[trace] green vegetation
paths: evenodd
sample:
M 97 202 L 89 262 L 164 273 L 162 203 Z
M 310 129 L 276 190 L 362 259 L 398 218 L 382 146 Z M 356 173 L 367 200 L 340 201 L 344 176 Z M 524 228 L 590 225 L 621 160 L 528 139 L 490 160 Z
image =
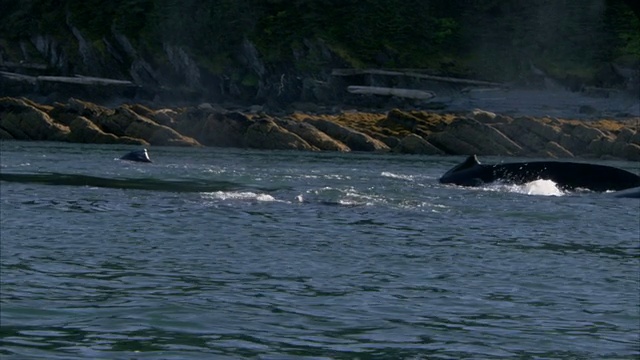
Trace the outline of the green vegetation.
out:
M 353 67 L 428 68 L 451 74 L 462 74 L 497 80 L 513 80 L 534 65 L 552 74 L 570 74 L 581 77 L 590 77 L 605 63 L 620 58 L 640 59 L 640 21 L 623 0 L 533 0 L 529 1 L 509 0 L 176 0 L 126 0 L 114 1 L 92 0 L 0 0 L 0 38 L 5 42 L 28 38 L 34 35 L 47 34 L 62 39 L 71 37 L 68 25 L 78 28 L 91 43 L 113 36 L 113 30 L 126 35 L 135 46 L 160 59 L 164 43 L 179 45 L 215 74 L 235 66 L 238 50 L 246 39 L 255 45 L 267 67 L 293 66 L 299 71 L 313 72 L 328 66 L 320 51 L 311 45 L 320 41 L 340 57 L 345 64 Z M 248 85 L 256 83 L 256 79 L 248 77 L 242 81 Z

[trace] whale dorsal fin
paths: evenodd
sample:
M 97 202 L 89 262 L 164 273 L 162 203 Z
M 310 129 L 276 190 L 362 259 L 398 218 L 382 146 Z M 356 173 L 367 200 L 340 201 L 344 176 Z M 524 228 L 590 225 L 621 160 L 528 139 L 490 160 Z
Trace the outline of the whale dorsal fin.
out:
M 459 165 L 459 169 L 464 169 L 472 167 L 476 165 L 479 165 L 480 163 L 478 160 L 476 155 L 475 154 L 467 157 L 467 158 L 463 163 Z

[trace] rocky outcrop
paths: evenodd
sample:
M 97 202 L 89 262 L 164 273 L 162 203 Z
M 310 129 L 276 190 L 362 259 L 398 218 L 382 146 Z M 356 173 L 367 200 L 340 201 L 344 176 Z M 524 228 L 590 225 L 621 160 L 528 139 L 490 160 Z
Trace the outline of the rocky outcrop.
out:
M 388 151 L 389 147 L 381 141 L 373 138 L 366 134 L 350 128 L 328 120 L 322 119 L 306 118 L 304 121 L 312 125 L 325 133 L 331 137 L 334 138 L 348 146 L 352 151 Z
M 70 132 L 69 127 L 56 122 L 45 112 L 37 105 L 25 99 L 1 98 L 0 103 L 0 127 L 3 131 L 3 137 L 8 137 L 18 140 L 46 140 L 57 141 L 64 140 Z
M 348 146 L 341 142 L 334 139 L 307 122 L 302 122 L 289 119 L 275 119 L 276 123 L 282 127 L 304 139 L 305 141 L 316 149 L 319 149 L 329 151 L 334 151 L 347 152 L 352 150 Z
M 400 141 L 393 149 L 394 152 L 413 154 L 438 155 L 443 155 L 444 151 L 436 147 L 420 136 L 416 134 L 409 134 Z
M 125 105 L 114 110 L 98 106 L 94 104 L 72 99 L 66 104 L 59 103 L 47 108 L 24 99 L 2 98 L 0 102 L 0 128 L 3 132 L 1 137 L 19 140 L 39 140 L 62 141 L 89 143 L 124 143 L 128 144 L 178 146 L 199 146 L 198 142 L 182 135 L 169 127 L 159 124 L 136 113 Z
M 76 99 L 50 105 L 42 105 L 23 98 L 0 98 L 0 139 L 63 141 L 85 143 L 117 143 L 170 146 L 205 146 L 314 151 L 351 151 L 390 152 L 430 155 L 500 155 L 532 157 L 573 158 L 612 158 L 640 161 L 640 119 L 588 121 L 552 118 L 512 117 L 478 110 L 465 114 L 442 114 L 425 111 L 404 111 L 395 109 L 387 113 L 345 112 L 334 114 L 268 114 L 257 111 L 229 111 L 217 105 L 205 104 L 196 107 L 155 109 L 135 104 L 109 108 Z
M 173 128 L 179 132 L 195 139 L 205 146 L 224 147 L 244 147 L 244 134 L 253 122 L 247 115 L 237 112 L 225 112 L 216 111 L 212 108 L 191 108 L 178 115 L 177 119 Z
M 448 153 L 454 153 L 462 151 L 466 154 L 505 155 L 523 155 L 522 147 L 496 128 L 488 124 L 484 124 L 474 119 L 468 118 L 459 118 L 452 122 L 446 131 L 431 134 L 427 140 Z
M 272 119 L 259 119 L 249 126 L 244 136 L 244 146 L 250 148 L 262 149 L 285 150 L 289 149 L 298 150 L 305 150 L 309 151 L 318 149 L 310 145 L 304 140 L 297 135 L 279 126 Z
M 67 140 L 71 142 L 88 143 L 109 144 L 122 143 L 126 143 L 128 139 L 130 144 L 143 145 L 149 145 L 149 143 L 141 139 L 137 139 L 125 137 L 119 137 L 110 133 L 106 133 L 95 124 L 83 116 L 77 116 L 68 126 L 74 130 L 68 134 Z

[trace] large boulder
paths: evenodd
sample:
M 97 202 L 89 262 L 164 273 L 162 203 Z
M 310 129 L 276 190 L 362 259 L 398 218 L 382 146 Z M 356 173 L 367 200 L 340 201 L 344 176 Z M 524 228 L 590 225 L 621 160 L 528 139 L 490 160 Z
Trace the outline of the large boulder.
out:
M 9 133 L 1 128 L 0 129 L 0 140 L 15 140 L 15 138 Z
M 68 138 L 70 142 L 85 143 L 90 143 L 113 144 L 117 143 L 124 144 L 149 145 L 149 143 L 141 139 L 132 138 L 127 136 L 119 137 L 110 133 L 106 133 L 95 124 L 83 116 L 79 116 L 70 123 L 71 132 Z
M 449 125 L 444 131 L 432 134 L 428 136 L 427 141 L 451 154 L 468 154 L 491 155 L 522 155 L 524 149 L 504 134 L 492 126 L 481 123 L 475 119 L 465 118 L 458 118 Z
M 307 118 L 303 121 L 312 125 L 329 136 L 345 144 L 353 151 L 388 151 L 390 150 L 388 146 L 379 140 L 375 139 L 370 136 L 342 125 L 323 119 Z
M 279 126 L 272 119 L 259 119 L 247 128 L 244 138 L 244 146 L 248 148 L 282 150 L 319 150 L 310 145 L 297 135 Z
M 402 111 L 398 109 L 393 109 L 387 113 L 387 116 L 378 122 L 379 126 L 391 129 L 391 130 L 400 131 L 404 130 L 412 132 L 415 131 L 420 121 L 421 120 L 409 113 Z
M 605 155 L 607 149 L 611 149 L 610 143 L 614 142 L 615 136 L 612 134 L 606 133 L 601 130 L 583 123 L 568 123 L 563 124 L 562 128 L 563 134 L 560 139 L 559 144 L 571 152 L 575 154 L 597 156 L 599 157 Z
M 191 109 L 179 115 L 175 129 L 181 133 L 192 137 L 205 146 L 226 147 L 244 147 L 244 137 L 247 130 L 255 121 L 240 112 L 221 112 L 204 109 Z
M 297 135 L 311 145 L 320 150 L 347 152 L 351 149 L 343 143 L 332 138 L 325 133 L 308 123 L 287 119 L 273 119 L 280 126 Z
M 201 146 L 195 139 L 182 135 L 172 128 L 159 124 L 145 117 L 138 114 L 132 110 L 126 105 L 124 105 L 117 108 L 113 114 L 100 116 L 96 120 L 101 129 L 109 129 L 109 132 L 119 136 L 124 136 L 141 139 L 152 145 L 169 146 Z
M 69 127 L 55 122 L 47 113 L 35 106 L 29 101 L 25 99 L 8 98 L 0 98 L 0 128 L 14 139 L 19 140 L 39 140 L 66 141 L 70 131 Z
M 640 145 L 633 143 L 629 143 L 624 146 L 622 151 L 623 151 L 620 157 L 626 159 L 630 161 L 636 161 L 636 162 L 640 161 Z
M 565 149 L 558 143 L 563 135 L 560 126 L 551 119 L 536 119 L 528 117 L 519 117 L 508 123 L 500 123 L 492 125 L 507 136 L 517 142 L 523 149 L 523 153 L 536 156 L 566 157 L 570 152 Z
M 394 152 L 413 154 L 436 155 L 441 155 L 445 152 L 436 147 L 420 136 L 416 134 L 409 134 L 401 140 L 399 144 L 395 147 L 393 149 Z

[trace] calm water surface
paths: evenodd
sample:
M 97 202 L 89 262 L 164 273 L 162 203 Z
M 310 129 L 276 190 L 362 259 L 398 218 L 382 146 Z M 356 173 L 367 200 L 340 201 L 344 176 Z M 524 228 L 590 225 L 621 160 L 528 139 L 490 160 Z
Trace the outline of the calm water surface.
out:
M 595 359 L 637 359 L 640 355 L 640 201 L 593 193 L 554 194 L 558 189 L 505 186 L 472 189 L 438 184 L 437 179 L 463 157 L 285 152 L 215 149 L 149 148 L 153 164 L 138 164 L 117 160 L 130 147 L 28 142 L 2 142 L 0 150 L 0 359 Z M 602 162 L 637 172 L 639 165 L 627 162 Z M 487 163 L 515 159 L 480 158 Z

